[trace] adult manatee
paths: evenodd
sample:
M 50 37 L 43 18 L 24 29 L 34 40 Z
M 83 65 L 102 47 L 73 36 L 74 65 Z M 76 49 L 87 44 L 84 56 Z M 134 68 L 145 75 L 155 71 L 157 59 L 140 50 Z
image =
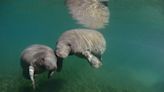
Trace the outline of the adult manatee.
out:
M 31 79 L 34 90 L 35 88 L 35 83 L 34 76 L 35 74 L 39 74 L 45 71 L 49 71 L 48 75 L 48 79 L 51 75 L 52 77 L 53 72 L 57 69 L 57 59 L 54 53 L 53 49 L 52 49 L 49 47 L 44 45 L 34 44 L 36 45 L 32 45 L 23 50 L 21 54 L 21 66 L 23 70 L 23 76 L 28 79 Z
M 55 52 L 56 52 L 56 56 L 60 58 L 61 59 L 57 61 L 62 63 L 62 61 L 63 59 L 70 55 L 76 55 L 87 59 L 90 65 L 95 68 L 99 68 L 102 64 L 101 59 L 101 57 L 104 52 L 106 48 L 106 42 L 102 34 L 99 32 L 95 30 L 85 29 L 75 29 L 64 32 L 57 41 Z M 61 70 L 61 65 L 60 68 Z

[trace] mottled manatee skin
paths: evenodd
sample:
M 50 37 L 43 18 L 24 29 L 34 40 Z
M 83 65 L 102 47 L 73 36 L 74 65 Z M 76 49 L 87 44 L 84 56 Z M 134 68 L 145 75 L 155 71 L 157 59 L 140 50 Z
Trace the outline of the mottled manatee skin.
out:
M 63 58 L 64 58 L 68 56 L 66 53 L 71 54 L 80 54 L 84 52 L 85 51 L 89 51 L 96 56 L 101 56 L 104 52 L 106 48 L 106 42 L 103 36 L 100 32 L 94 30 L 86 29 L 72 29 L 74 30 L 70 30 L 63 33 L 58 40 L 56 48 L 56 53 L 60 52 L 59 54 L 64 55 L 60 57 Z M 59 56 L 61 55 L 57 55 Z M 69 52 L 71 53 L 68 53 Z M 64 53 L 66 54 L 63 54 Z
M 57 64 L 56 66 L 57 61 L 56 56 L 55 57 L 53 49 L 49 48 L 48 46 L 35 44 L 36 45 L 32 45 L 23 50 L 21 54 L 21 66 L 23 70 L 23 73 L 24 77 L 29 79 L 29 66 L 31 65 L 33 66 L 35 70 L 34 70 L 35 72 L 33 73 L 37 74 L 41 73 L 47 70 L 49 71 L 50 70 L 55 70 L 57 68 Z

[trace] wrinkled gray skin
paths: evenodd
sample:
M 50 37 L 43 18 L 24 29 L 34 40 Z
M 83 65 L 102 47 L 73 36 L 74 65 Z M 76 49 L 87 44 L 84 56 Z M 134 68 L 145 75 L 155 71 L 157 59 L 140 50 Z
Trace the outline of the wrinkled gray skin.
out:
M 79 56 L 83 58 L 86 58 L 91 66 L 95 68 L 99 68 L 102 64 L 101 60 L 101 56 L 104 52 L 106 48 L 106 42 L 102 34 L 101 33 L 94 30 L 84 29 L 75 29 L 64 32 L 57 41 L 56 49 L 55 51 L 57 56 L 60 58 L 61 58 L 61 60 L 59 60 L 57 61 L 62 63 L 62 60 L 63 59 L 70 55 L 75 55 Z
M 24 50 L 22 51 L 21 56 L 21 66 L 23 70 L 23 76 L 26 78 L 31 80 L 32 82 L 33 87 L 35 90 L 35 83 L 34 76 L 37 74 L 41 73 L 45 71 L 49 71 L 48 76 L 48 78 L 53 75 L 54 72 L 57 68 L 57 59 L 55 55 L 54 56 L 54 52 L 53 49 L 49 48 L 48 46 L 35 44 L 36 45 L 32 45 L 28 47 Z

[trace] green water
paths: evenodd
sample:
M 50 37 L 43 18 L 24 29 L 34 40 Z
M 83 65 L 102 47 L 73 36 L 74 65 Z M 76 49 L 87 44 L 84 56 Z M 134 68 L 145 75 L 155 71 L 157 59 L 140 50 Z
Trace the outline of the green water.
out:
M 37 77 L 37 87 L 36 92 L 164 92 L 164 32 L 164 0 L 110 0 L 109 6 L 111 14 L 110 20 L 110 24 L 106 28 L 100 31 L 104 34 L 107 41 L 107 49 L 103 57 L 103 66 L 99 69 L 94 69 L 90 67 L 86 60 L 81 59 L 74 56 L 69 57 L 64 60 L 64 66 L 63 71 L 54 75 L 51 79 L 47 80 L 47 74 L 45 73 Z M 64 0 L 0 0 L 0 60 L 0 92 L 33 92 L 31 84 L 31 81 L 27 80 L 22 77 L 21 70 L 19 63 L 19 56 L 21 51 L 27 46 L 35 43 L 48 45 L 53 48 L 55 47 L 55 43 L 60 34 L 65 31 L 70 29 L 77 28 L 81 28 L 81 26 L 76 24 L 76 21 L 72 19 L 68 12 L 67 7 L 64 6 Z

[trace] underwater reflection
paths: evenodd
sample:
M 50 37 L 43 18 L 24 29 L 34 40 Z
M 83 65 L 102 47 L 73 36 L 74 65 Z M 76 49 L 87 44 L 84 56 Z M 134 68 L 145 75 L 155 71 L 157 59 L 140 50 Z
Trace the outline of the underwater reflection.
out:
M 70 13 L 74 19 L 76 19 L 78 22 L 78 24 L 82 24 L 84 26 L 88 28 L 97 29 L 104 28 L 105 25 L 108 24 L 109 17 L 110 13 L 109 15 L 109 10 L 107 6 L 105 6 L 109 3 L 108 2 L 107 0 L 106 1 L 102 1 L 102 2 L 98 0 L 66 0 L 67 5 L 70 11 Z

